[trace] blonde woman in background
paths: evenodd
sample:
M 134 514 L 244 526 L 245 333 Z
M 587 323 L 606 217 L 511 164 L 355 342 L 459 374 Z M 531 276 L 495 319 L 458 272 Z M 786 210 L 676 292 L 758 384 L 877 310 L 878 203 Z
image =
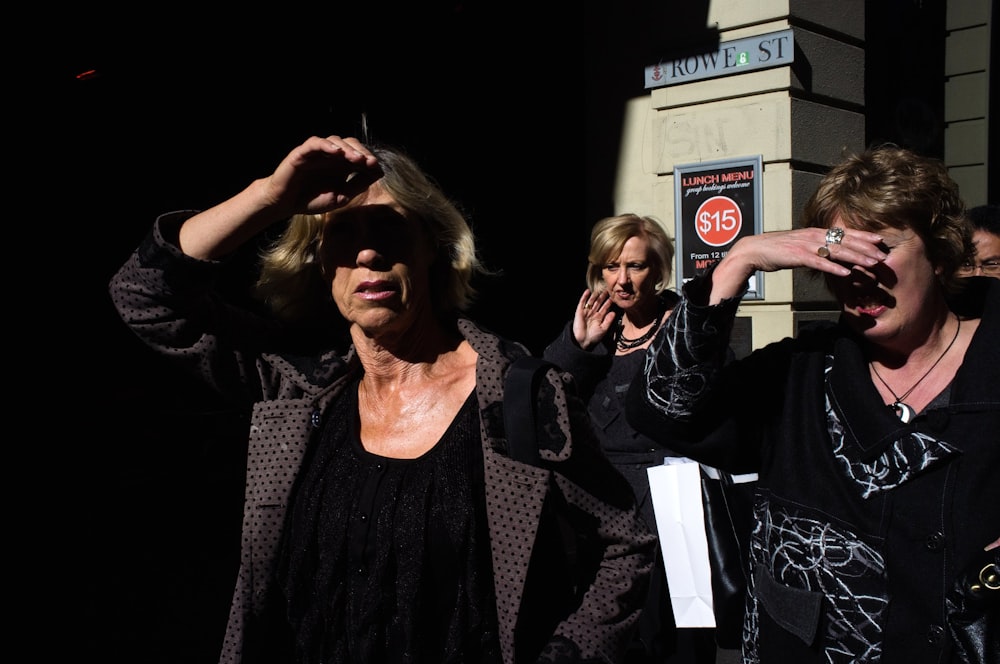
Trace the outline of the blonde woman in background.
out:
M 629 213 L 603 218 L 592 227 L 585 289 L 563 331 L 545 350 L 543 355 L 574 375 L 587 405 L 603 450 L 631 484 L 647 527 L 657 532 L 646 468 L 663 463 L 665 457 L 678 456 L 668 445 L 637 432 L 625 419 L 625 398 L 632 379 L 643 371 L 645 351 L 680 298 L 669 287 L 674 257 L 674 244 L 656 218 Z M 625 661 L 631 664 L 714 664 L 717 660 L 713 629 L 676 629 L 662 556 L 657 555 L 657 563 L 650 584 L 650 592 Z

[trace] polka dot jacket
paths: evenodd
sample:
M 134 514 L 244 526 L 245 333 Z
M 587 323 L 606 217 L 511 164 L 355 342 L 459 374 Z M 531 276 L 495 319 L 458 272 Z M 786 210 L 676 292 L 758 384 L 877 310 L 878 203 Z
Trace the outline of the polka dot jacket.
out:
M 478 353 L 476 387 L 484 463 L 485 490 L 501 650 L 504 664 L 527 662 L 620 662 L 644 600 L 657 540 L 637 518 L 631 488 L 600 453 L 586 410 L 568 374 L 551 368 L 539 392 L 536 406 L 541 461 L 534 466 L 509 459 L 503 425 L 503 379 L 512 360 L 527 351 L 519 344 L 505 340 L 462 318 L 458 329 Z M 227 305 L 213 288 L 227 263 L 195 260 L 182 254 L 177 245 L 177 228 L 193 211 L 182 211 L 160 216 L 145 240 L 111 279 L 110 292 L 115 308 L 127 326 L 149 347 L 197 375 L 226 397 L 238 397 L 251 411 L 240 563 L 220 663 L 254 662 L 259 635 L 253 632 L 272 586 L 274 566 L 294 482 L 323 414 L 360 369 L 352 349 L 306 357 L 277 353 L 264 342 L 267 336 L 247 312 Z M 547 600 L 562 593 L 570 603 Z M 571 584 L 562 572 L 574 568 Z

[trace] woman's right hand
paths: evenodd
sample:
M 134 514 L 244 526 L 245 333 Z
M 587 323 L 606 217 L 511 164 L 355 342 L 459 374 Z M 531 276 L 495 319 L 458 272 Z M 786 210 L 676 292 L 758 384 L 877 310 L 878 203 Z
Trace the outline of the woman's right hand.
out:
M 319 214 L 340 207 L 381 177 L 382 171 L 376 158 L 358 139 L 333 136 L 325 138 L 311 137 L 294 149 L 280 162 L 271 175 L 254 181 L 242 191 L 229 199 L 190 218 L 181 226 L 179 238 L 180 247 L 187 255 L 201 259 L 217 259 L 230 253 L 272 224 L 300 213 Z
M 595 295 L 591 293 L 590 289 L 586 289 L 580 299 L 576 308 L 573 321 L 573 335 L 578 344 L 582 349 L 587 350 L 599 342 L 609 331 L 615 319 L 615 312 L 611 310 L 611 302 L 609 294 L 605 290 Z
M 375 156 L 358 139 L 333 135 L 325 138 L 312 137 L 291 151 L 279 164 L 273 173 L 264 180 L 263 194 L 266 198 L 265 204 L 277 209 L 280 218 L 299 213 L 321 213 L 340 207 L 381 177 L 382 173 Z

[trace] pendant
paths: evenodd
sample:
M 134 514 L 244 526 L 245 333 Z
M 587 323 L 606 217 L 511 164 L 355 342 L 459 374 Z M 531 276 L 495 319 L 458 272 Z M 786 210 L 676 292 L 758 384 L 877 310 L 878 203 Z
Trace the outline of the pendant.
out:
M 914 409 L 908 405 L 900 401 L 897 401 L 889 406 L 897 417 L 904 423 L 908 423 L 915 417 L 916 413 Z

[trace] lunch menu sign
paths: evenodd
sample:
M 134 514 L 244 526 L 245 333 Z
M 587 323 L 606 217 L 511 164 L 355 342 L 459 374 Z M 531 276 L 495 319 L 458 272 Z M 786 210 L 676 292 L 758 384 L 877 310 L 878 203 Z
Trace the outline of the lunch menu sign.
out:
M 678 286 L 699 275 L 726 256 L 733 243 L 743 236 L 761 233 L 762 222 L 761 182 L 762 158 L 758 155 L 752 157 L 721 160 L 676 166 L 674 171 L 675 201 L 676 274 Z M 744 299 L 763 299 L 762 273 L 758 272 L 750 277 L 749 289 Z

